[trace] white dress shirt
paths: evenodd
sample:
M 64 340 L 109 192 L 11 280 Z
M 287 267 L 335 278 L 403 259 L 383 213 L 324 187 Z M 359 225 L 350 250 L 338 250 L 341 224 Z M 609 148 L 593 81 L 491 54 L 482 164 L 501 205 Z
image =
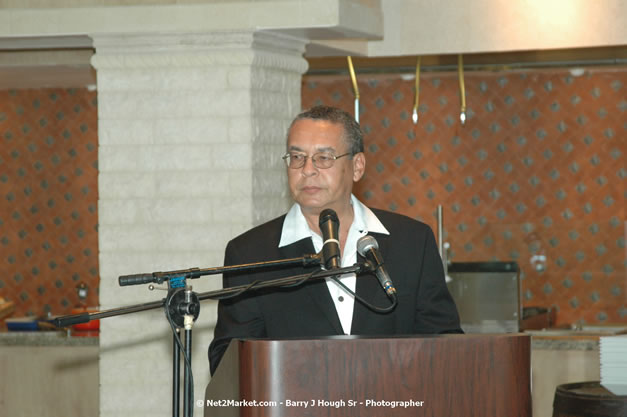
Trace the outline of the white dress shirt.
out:
M 353 266 L 357 261 L 357 240 L 370 232 L 390 234 L 372 211 L 358 200 L 355 196 L 351 194 L 351 203 L 354 213 L 354 218 L 349 230 L 345 246 L 342 250 L 342 267 Z M 298 203 L 295 203 L 287 214 L 283 225 L 279 247 L 283 247 L 310 236 L 317 254 L 321 251 L 323 243 L 322 238 L 317 232 L 310 229 Z M 327 277 L 326 281 L 329 291 L 336 308 L 344 333 L 350 335 L 354 306 L 354 297 L 346 291 L 331 279 Z M 352 273 L 343 275 L 338 279 L 354 293 L 356 286 L 356 275 Z

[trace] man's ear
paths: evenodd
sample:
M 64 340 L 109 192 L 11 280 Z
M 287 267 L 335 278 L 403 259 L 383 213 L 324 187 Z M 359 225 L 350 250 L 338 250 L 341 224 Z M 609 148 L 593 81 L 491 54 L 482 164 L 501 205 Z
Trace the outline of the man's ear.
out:
M 353 182 L 357 182 L 361 179 L 365 172 L 366 161 L 364 152 L 359 152 L 353 156 L 352 163 L 353 161 Z

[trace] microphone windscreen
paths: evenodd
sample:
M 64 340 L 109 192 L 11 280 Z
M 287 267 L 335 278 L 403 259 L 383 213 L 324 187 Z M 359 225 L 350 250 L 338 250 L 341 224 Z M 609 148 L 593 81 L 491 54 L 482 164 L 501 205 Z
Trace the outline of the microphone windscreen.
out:
M 375 248 L 373 249 L 378 249 L 378 244 L 375 238 L 371 235 L 367 235 L 360 238 L 357 243 L 357 250 L 360 255 L 367 258 L 367 253 L 370 249 Z
M 330 220 L 331 221 L 336 224 L 339 224 L 339 220 L 335 211 L 331 209 L 325 209 L 320 213 L 319 220 L 319 226 L 321 226 L 326 222 Z

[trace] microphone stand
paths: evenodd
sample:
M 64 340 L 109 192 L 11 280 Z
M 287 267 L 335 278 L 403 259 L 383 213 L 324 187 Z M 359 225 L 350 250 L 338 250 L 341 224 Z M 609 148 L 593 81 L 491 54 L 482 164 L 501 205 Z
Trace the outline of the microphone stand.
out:
M 173 417 L 178 417 L 180 409 L 180 354 L 182 349 L 189 364 L 184 371 L 184 388 L 183 397 L 184 417 L 190 417 L 193 413 L 193 388 L 191 379 L 192 331 L 193 322 L 199 317 L 201 300 L 218 299 L 228 296 L 234 297 L 243 292 L 255 289 L 301 284 L 309 280 L 325 278 L 348 273 L 358 274 L 375 271 L 374 265 L 366 262 L 348 267 L 316 271 L 312 273 L 263 281 L 196 294 L 186 283 L 186 279 L 194 279 L 204 275 L 218 274 L 226 272 L 248 270 L 279 266 L 292 265 L 301 263 L 306 266 L 320 264 L 319 255 L 307 255 L 301 258 L 293 258 L 284 260 L 254 263 L 203 269 L 193 268 L 184 270 L 120 276 L 119 280 L 120 286 L 168 281 L 168 297 L 158 301 L 110 309 L 102 311 L 57 317 L 50 321 L 57 327 L 66 327 L 99 319 L 134 313 L 151 309 L 164 308 L 173 330 L 173 395 L 172 399 Z M 180 345 L 177 333 L 181 329 L 185 329 L 185 346 Z
M 217 267 L 201 269 L 197 268 L 165 272 L 158 272 L 119 276 L 119 285 L 124 286 L 151 283 L 157 283 L 161 284 L 164 280 L 182 276 L 185 278 L 195 279 L 201 276 L 206 275 L 218 274 L 226 272 L 231 272 L 251 270 L 279 266 L 288 266 L 300 264 L 305 267 L 319 265 L 321 262 L 321 256 L 317 255 L 306 255 L 302 257 L 252 263 L 228 266 Z

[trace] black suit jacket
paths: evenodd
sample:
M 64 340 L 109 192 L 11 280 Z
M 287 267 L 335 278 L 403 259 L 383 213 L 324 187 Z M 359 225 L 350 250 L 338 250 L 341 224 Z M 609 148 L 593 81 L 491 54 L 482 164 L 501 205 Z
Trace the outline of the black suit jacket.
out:
M 398 304 L 391 313 L 376 313 L 355 300 L 351 335 L 393 335 L 462 333 L 456 307 L 445 284 L 443 268 L 432 231 L 426 224 L 398 214 L 371 209 L 391 234 L 370 233 L 377 241 L 388 272 L 397 290 Z M 209 348 L 210 369 L 213 375 L 231 338 L 267 338 L 314 337 L 344 334 L 325 280 L 319 279 L 294 288 L 273 288 L 254 291 L 230 300 L 219 301 L 217 323 L 213 340 Z M 278 247 L 285 215 L 248 231 L 228 243 L 225 254 L 225 266 L 299 257 L 315 253 L 311 237 L 281 248 Z M 265 280 L 308 273 L 316 269 L 298 266 L 264 271 L 257 273 L 236 273 L 225 275 L 223 282 L 224 288 L 251 283 L 255 280 Z M 390 302 L 374 274 L 357 276 L 356 294 L 378 307 L 388 307 Z

